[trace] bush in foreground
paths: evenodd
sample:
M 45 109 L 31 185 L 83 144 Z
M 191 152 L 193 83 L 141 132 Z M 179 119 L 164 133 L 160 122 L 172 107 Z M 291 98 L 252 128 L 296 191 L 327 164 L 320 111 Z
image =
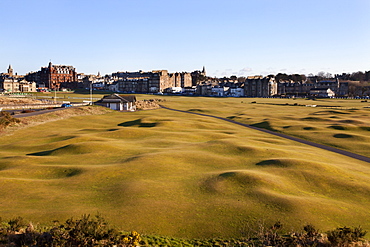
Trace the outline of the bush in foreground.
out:
M 0 129 L 4 129 L 9 126 L 15 124 L 20 123 L 20 120 L 11 116 L 12 115 L 8 112 L 2 111 L 0 113 Z
M 109 227 L 105 220 L 100 216 L 90 217 L 90 215 L 84 215 L 79 219 L 68 219 L 63 225 L 56 221 L 54 226 L 48 229 L 41 231 L 36 230 L 31 222 L 27 227 L 22 218 L 17 218 L 2 224 L 0 228 L 0 246 L 40 246 L 44 247 L 51 246 L 109 246 L 125 247 L 138 246 L 140 241 L 140 235 L 136 232 L 132 232 L 129 234 L 125 234 Z
M 351 228 L 349 227 L 338 228 L 325 234 L 319 232 L 314 226 L 310 225 L 305 226 L 302 232 L 292 232 L 288 234 L 282 234 L 282 225 L 279 221 L 270 227 L 266 227 L 261 224 L 259 228 L 252 237 L 241 239 L 211 239 L 205 240 L 183 239 L 155 236 L 141 236 L 137 232 L 133 232 L 126 234 L 108 226 L 108 223 L 99 215 L 92 217 L 89 215 L 84 215 L 79 219 L 69 219 L 61 225 L 57 220 L 54 226 L 42 229 L 37 229 L 30 223 L 27 225 L 23 219 L 19 217 L 6 222 L 2 222 L 0 226 L 0 247 L 4 246 L 19 246 L 23 247 L 28 246 L 52 247 L 63 246 L 107 246 L 122 247 L 145 246 L 200 246 L 204 247 L 211 246 L 218 246 L 223 247 L 234 246 L 238 247 L 255 246 L 315 246 L 319 247 L 340 246 L 370 246 L 363 238 L 367 233 L 360 227 Z

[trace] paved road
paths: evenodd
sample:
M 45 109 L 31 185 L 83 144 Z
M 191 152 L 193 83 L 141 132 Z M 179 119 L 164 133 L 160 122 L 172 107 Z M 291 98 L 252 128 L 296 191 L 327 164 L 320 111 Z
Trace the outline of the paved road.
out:
M 284 134 L 272 131 L 241 123 L 226 118 L 205 114 L 192 112 L 174 109 L 166 107 L 160 106 L 164 109 L 191 114 L 209 117 L 219 119 L 225 121 L 245 127 L 263 132 L 291 140 L 304 144 L 319 148 L 339 154 L 343 155 L 362 161 L 370 163 L 370 157 L 367 157 L 343 150 L 328 146 L 301 139 Z
M 69 108 L 54 108 L 56 109 L 40 110 L 28 113 L 22 113 L 14 115 L 11 117 L 18 118 L 27 117 L 32 116 L 44 114 L 50 112 L 58 111 L 67 109 Z

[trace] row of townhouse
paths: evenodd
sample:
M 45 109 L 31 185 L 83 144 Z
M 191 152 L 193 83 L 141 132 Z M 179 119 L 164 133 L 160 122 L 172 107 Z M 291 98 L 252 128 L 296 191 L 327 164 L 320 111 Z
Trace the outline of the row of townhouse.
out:
M 55 65 L 50 62 L 47 67 L 41 67 L 41 70 L 29 73 L 25 76 L 19 76 L 13 73 L 13 70 L 10 65 L 7 73 L 0 74 L 0 90 L 10 92 L 32 92 L 36 91 L 36 86 L 39 88 L 47 88 L 50 90 L 73 89 L 80 88 L 102 90 L 106 90 L 123 93 L 162 93 L 192 95 L 229 97 L 272 97 L 276 96 L 295 97 L 315 96 L 322 97 L 346 97 L 349 93 L 349 83 L 338 79 L 321 81 L 317 82 L 305 81 L 298 82 L 290 81 L 276 81 L 274 76 L 250 76 L 241 81 L 236 78 L 210 78 L 206 76 L 205 68 L 192 72 L 182 72 L 170 73 L 166 70 L 157 70 L 146 72 L 141 71 L 133 72 L 117 72 L 109 75 L 101 76 L 99 72 L 98 75 L 86 75 L 81 73 L 77 73 L 73 66 L 61 65 Z
M 109 89 L 116 89 L 120 92 L 145 93 L 160 93 L 165 91 L 163 90 L 173 87 L 179 87 L 183 88 L 192 86 L 192 79 L 191 74 L 186 72 L 178 73 L 170 73 L 166 70 L 155 70 L 157 71 L 145 72 L 140 71 L 138 72 L 119 72 L 112 74 L 113 78 L 119 78 Z
M 197 95 L 208 96 L 235 97 L 274 97 L 278 96 L 287 97 L 305 97 L 309 96 L 316 97 L 347 97 L 349 90 L 349 82 L 340 82 L 337 78 L 333 80 L 317 81 L 313 82 L 305 81 L 300 82 L 286 81 L 282 81 L 276 82 L 273 76 L 264 77 L 262 76 L 248 76 L 244 82 L 226 83 L 221 83 L 217 84 L 210 82 L 204 83 L 197 86 L 195 91 Z
M 193 78 L 191 73 L 186 72 L 182 72 L 170 73 L 166 70 L 155 70 L 153 71 L 145 72 L 141 71 L 133 72 L 117 72 L 110 75 L 106 75 L 104 81 L 97 82 L 95 81 L 89 81 L 94 89 L 102 89 L 116 92 L 127 93 L 162 93 L 171 88 L 185 88 L 193 86 Z
M 55 65 L 50 62 L 47 67 L 42 67 L 39 71 L 27 73 L 24 77 L 27 81 L 35 82 L 39 88 L 46 88 L 50 90 L 74 89 L 79 88 L 91 88 L 101 90 L 108 90 L 124 92 L 149 93 L 158 93 L 163 92 L 166 88 L 175 87 L 190 87 L 202 79 L 206 76 L 205 68 L 201 71 L 174 73 L 170 73 L 166 70 L 158 70 L 147 72 L 140 71 L 136 72 L 117 72 L 109 75 L 101 76 L 99 72 L 98 75 L 86 75 L 82 73 L 77 73 L 75 68 L 73 66 L 63 65 Z

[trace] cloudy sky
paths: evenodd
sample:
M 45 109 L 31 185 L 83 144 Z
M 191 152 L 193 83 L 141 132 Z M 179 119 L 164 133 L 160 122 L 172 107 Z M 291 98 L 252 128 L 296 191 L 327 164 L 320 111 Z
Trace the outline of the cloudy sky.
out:
M 0 43 L 0 72 L 5 72 L 10 63 L 19 75 L 38 70 L 49 63 L 71 65 L 82 73 L 106 74 L 118 71 L 127 71 L 167 69 L 171 72 L 175 72 L 200 70 L 205 65 L 208 75 L 220 77 L 235 75 L 240 76 L 283 73 L 315 74 L 321 71 L 336 73 L 364 71 L 370 70 L 370 0 L 364 0 L 1 0 Z

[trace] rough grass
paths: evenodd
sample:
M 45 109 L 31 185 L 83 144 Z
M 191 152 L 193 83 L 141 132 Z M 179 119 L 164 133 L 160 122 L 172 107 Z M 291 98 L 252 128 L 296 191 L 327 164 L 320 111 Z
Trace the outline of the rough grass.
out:
M 41 124 L 32 124 L 1 137 L 0 186 L 1 207 L 0 214 L 9 217 L 21 216 L 36 222 L 49 222 L 55 219 L 62 221 L 72 216 L 100 212 L 111 222 L 126 230 L 136 230 L 142 233 L 191 238 L 230 237 L 242 237 L 245 226 L 254 230 L 262 219 L 269 225 L 279 220 L 293 229 L 309 223 L 323 230 L 345 225 L 350 226 L 362 225 L 365 230 L 370 230 L 370 223 L 366 221 L 370 207 L 370 165 L 356 160 L 215 119 L 160 109 L 130 113 L 110 112 L 102 115 L 73 116 L 54 121 L 45 121 Z M 348 114 L 334 114 L 340 118 L 334 120 L 325 115 L 315 114 L 317 118 L 323 117 L 325 121 L 301 121 L 322 109 L 307 107 L 260 104 L 257 98 L 257 104 L 241 103 L 240 99 L 190 98 L 175 97 L 167 99 L 166 104 L 174 108 L 198 109 L 222 116 L 239 116 L 233 120 L 251 123 L 261 123 L 267 120 L 271 127 L 280 131 L 309 137 L 313 140 L 329 142 L 338 140 L 353 141 L 350 150 L 361 146 L 368 147 L 368 126 L 357 126 L 358 122 L 366 123 L 366 110 L 357 110 Z M 357 138 L 334 138 L 342 132 Z M 346 125 L 346 130 L 330 128 L 339 124 Z M 344 123 L 339 121 L 353 119 L 356 123 Z M 274 110 L 267 113 L 263 109 Z
M 192 110 L 196 109 L 204 111 L 208 114 L 224 117 L 237 121 L 259 127 L 288 134 L 324 144 L 329 145 L 370 157 L 370 137 L 369 132 L 370 126 L 370 108 L 368 103 L 364 103 L 359 100 L 319 99 L 315 100 L 299 99 L 268 99 L 260 98 L 254 99 L 236 98 L 208 98 L 169 97 L 163 104 L 169 107 L 184 110 Z M 318 107 L 306 107 L 306 105 L 318 105 Z M 251 102 L 257 102 L 252 105 Z

